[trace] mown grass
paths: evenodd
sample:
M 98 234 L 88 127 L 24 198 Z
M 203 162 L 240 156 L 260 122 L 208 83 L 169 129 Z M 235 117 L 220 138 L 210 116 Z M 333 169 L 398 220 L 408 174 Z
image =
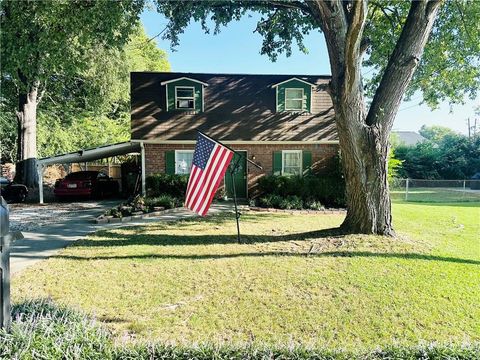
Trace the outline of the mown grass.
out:
M 433 343 L 407 347 L 391 346 L 363 351 L 358 349 L 352 350 L 332 349 L 324 348 L 262 346 L 247 344 L 243 346 L 210 344 L 182 346 L 159 343 L 114 343 L 112 338 L 102 325 L 88 317 L 81 311 L 57 305 L 48 298 L 16 304 L 13 308 L 14 317 L 10 331 L 0 330 L 0 359 L 19 360 L 33 360 L 42 359 L 46 360 L 69 359 L 112 360 L 148 360 L 157 359 L 180 360 L 276 360 L 382 360 L 405 359 L 448 359 L 477 360 L 480 355 L 480 343 L 468 344 L 445 344 Z
M 480 190 L 473 191 L 468 188 L 464 192 L 462 188 L 427 188 L 410 188 L 408 192 L 408 196 L 406 196 L 406 189 L 392 189 L 390 193 L 393 200 L 398 201 L 420 202 L 427 203 L 445 203 L 468 202 L 480 202 Z
M 479 234 L 480 203 L 442 205 L 405 203 L 394 205 L 395 224 L 399 235 L 396 239 L 373 236 L 342 236 L 332 229 L 341 223 L 342 215 L 306 215 L 247 213 L 242 218 L 241 226 L 245 244 L 235 244 L 235 224 L 231 214 L 199 220 L 102 231 L 66 249 L 58 256 L 34 266 L 12 279 L 13 299 L 18 302 L 28 298 L 49 297 L 60 303 L 80 307 L 98 317 L 122 340 L 149 340 L 186 345 L 207 342 L 215 344 L 261 344 L 271 346 L 309 346 L 333 349 L 371 349 L 378 346 L 404 345 L 411 346 L 423 341 L 466 343 L 480 340 L 479 306 L 480 253 Z

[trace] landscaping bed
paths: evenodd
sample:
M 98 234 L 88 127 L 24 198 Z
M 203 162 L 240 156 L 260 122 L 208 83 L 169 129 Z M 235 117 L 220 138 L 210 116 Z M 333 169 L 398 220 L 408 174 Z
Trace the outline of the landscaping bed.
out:
M 79 359 L 104 360 L 149 360 L 153 359 L 200 360 L 269 360 L 273 359 L 286 360 L 367 360 L 418 359 L 459 359 L 472 360 L 480 358 L 480 344 L 423 343 L 415 346 L 391 346 L 369 350 L 354 350 L 319 348 L 314 348 L 303 346 L 294 346 L 272 347 L 247 344 L 241 346 L 202 344 L 187 346 L 159 343 L 140 343 L 132 344 L 115 342 L 110 333 L 104 326 L 80 311 L 55 304 L 50 299 L 24 302 L 13 306 L 13 321 L 11 333 L 0 330 L 0 359 Z
M 145 198 L 139 195 L 138 195 L 131 199 L 106 211 L 95 219 L 95 223 L 108 223 L 125 222 L 133 220 L 157 216 L 176 211 L 176 208 L 183 205 L 183 199 L 173 197 L 169 195 L 164 194 L 156 197 L 149 197 Z
M 302 210 L 325 211 L 328 208 L 345 208 L 346 204 L 345 199 L 345 184 L 341 174 L 333 172 L 327 176 L 315 175 L 311 174 L 306 176 L 283 176 L 271 175 L 260 178 L 258 182 L 258 192 L 260 195 L 250 201 L 250 205 L 256 207 L 282 209 L 289 210 L 293 209 Z

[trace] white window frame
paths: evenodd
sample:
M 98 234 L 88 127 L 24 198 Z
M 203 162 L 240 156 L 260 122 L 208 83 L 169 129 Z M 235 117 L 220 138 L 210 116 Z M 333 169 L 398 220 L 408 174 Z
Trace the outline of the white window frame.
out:
M 305 97 L 304 89 L 302 88 L 285 88 L 285 110 L 288 111 L 304 111 L 304 95 Z M 300 98 L 288 99 L 296 101 L 301 100 L 301 109 L 295 109 L 287 108 L 287 93 L 289 90 L 293 90 L 297 91 L 300 90 L 302 91 L 302 95 L 301 98 Z
M 188 173 L 181 173 L 177 172 L 178 168 L 177 165 L 179 161 L 178 158 L 180 153 L 189 153 L 193 154 L 194 152 L 194 150 L 190 150 L 186 149 L 188 150 L 175 150 L 175 174 L 185 175 L 190 174 L 190 170 Z M 193 161 L 193 156 L 192 158 L 192 163 Z
M 194 110 L 196 109 L 195 98 L 195 87 L 193 86 L 175 86 L 175 109 L 182 110 Z M 177 97 L 177 89 L 180 89 L 178 88 L 187 89 L 192 89 L 193 95 L 192 97 Z M 193 108 L 188 108 L 178 107 L 177 104 L 177 100 L 193 100 Z
M 300 171 L 298 175 L 301 176 L 302 176 L 303 172 L 303 151 L 301 150 L 282 150 L 282 173 L 281 171 L 282 176 L 295 176 L 292 174 L 285 174 L 284 168 L 285 166 L 285 155 L 291 153 L 296 153 L 300 154 Z

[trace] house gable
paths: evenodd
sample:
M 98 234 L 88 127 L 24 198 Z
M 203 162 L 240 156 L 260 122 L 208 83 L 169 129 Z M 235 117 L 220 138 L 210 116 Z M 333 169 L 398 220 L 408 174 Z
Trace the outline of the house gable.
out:
M 177 79 L 161 82 L 161 85 L 165 87 L 166 96 L 165 101 L 166 101 L 165 108 L 166 111 L 176 111 L 198 113 L 204 111 L 204 87 L 209 85 L 206 83 L 186 77 L 182 77 Z M 190 97 L 189 90 L 193 91 L 192 92 L 193 106 L 181 106 L 187 104 Z
M 303 112 L 312 113 L 312 93 L 315 85 L 297 78 L 293 78 L 274 85 L 276 97 L 276 111 L 279 112 L 290 111 L 302 113 Z M 296 101 L 301 98 L 302 102 L 301 109 L 295 105 Z M 295 93 L 301 93 L 301 97 L 293 97 Z

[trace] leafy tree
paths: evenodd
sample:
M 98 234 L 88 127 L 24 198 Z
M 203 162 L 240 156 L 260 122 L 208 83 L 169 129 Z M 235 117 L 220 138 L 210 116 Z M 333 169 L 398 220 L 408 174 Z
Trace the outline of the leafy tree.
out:
M 441 155 L 437 145 L 429 141 L 418 143 L 415 147 L 410 146 L 400 145 L 395 150 L 396 157 L 402 161 L 402 167 L 398 170 L 397 175 L 402 178 L 425 179 L 433 180 L 434 179 L 440 179 L 440 175 L 438 171 Z
M 101 77 L 103 82 L 108 81 L 111 85 L 89 90 L 86 99 L 80 96 L 71 107 L 59 107 L 49 99 L 45 100 L 43 109 L 39 111 L 38 122 L 38 153 L 40 157 L 44 157 L 85 148 L 125 141 L 130 138 L 130 71 L 171 71 L 166 52 L 158 48 L 152 40 L 148 38 L 142 26 L 138 25 L 131 35 L 127 44 L 120 50 L 109 53 L 108 58 L 99 58 L 90 68 L 89 75 L 81 82 L 88 82 L 88 79 Z M 100 94 L 104 99 L 100 105 L 94 100 Z M 113 89 L 106 93 L 102 93 L 102 89 Z M 54 138 L 50 135 L 54 133 Z
M 429 126 L 423 125 L 419 131 L 420 135 L 434 142 L 438 142 L 442 140 L 445 136 L 450 135 L 454 135 L 457 133 L 451 129 L 447 127 L 435 125 L 433 126 Z
M 125 48 L 125 53 L 127 60 L 128 68 L 129 72 L 136 71 L 171 71 L 170 64 L 167 57 L 167 53 L 157 47 L 155 41 L 147 36 L 143 27 L 139 25 L 130 37 L 129 42 Z M 129 78 L 126 84 L 130 85 Z
M 0 161 L 9 161 L 16 158 L 16 136 L 17 128 L 16 123 L 11 120 L 14 115 L 12 112 L 4 111 L 7 110 L 2 107 L 0 102 Z
M 395 150 L 396 157 L 402 161 L 402 165 L 398 172 L 399 177 L 407 177 L 415 179 L 440 179 L 455 180 L 468 179 L 474 174 L 480 170 L 480 140 L 478 137 L 472 138 L 452 132 L 438 139 L 435 138 L 425 141 L 414 146 L 398 146 Z
M 121 0 L 113 2 L 106 0 L 89 1 L 75 0 L 11 1 L 5 0 L 0 3 L 1 26 L 2 90 L 2 98 L 14 109 L 18 123 L 18 160 L 22 161 L 17 170 L 21 180 L 29 186 L 36 186 L 36 165 L 37 149 L 36 142 L 37 108 L 46 95 L 56 90 L 67 93 L 76 90 L 88 94 L 88 89 L 103 89 L 102 79 L 87 78 L 92 64 L 103 65 L 95 62 L 99 54 L 105 54 L 123 46 L 137 21 L 143 6 L 143 0 Z M 85 77 L 94 82 L 90 84 L 84 82 Z M 102 93 L 97 92 L 96 97 L 100 101 Z M 79 78 L 81 72 L 87 76 Z
M 344 229 L 351 232 L 372 233 L 392 235 L 391 207 L 387 178 L 387 162 L 389 150 L 389 134 L 404 94 L 410 95 L 419 90 L 423 91 L 425 101 L 432 106 L 447 98 L 457 102 L 466 94 L 474 96 L 480 82 L 479 58 L 480 50 L 480 2 L 441 1 L 429 0 L 409 2 L 395 1 L 261 1 L 157 1 L 157 9 L 169 19 L 165 36 L 174 46 L 179 44 L 179 36 L 191 19 L 199 21 L 205 31 L 209 32 L 208 19 L 214 23 L 216 34 L 221 27 L 251 11 L 262 14 L 255 30 L 264 37 L 261 51 L 274 61 L 281 52 L 289 56 L 293 42 L 304 52 L 303 35 L 313 30 L 321 30 L 325 36 L 331 68 L 332 77 L 329 88 L 333 103 L 347 185 L 347 215 L 343 225 Z M 361 73 L 362 63 L 374 69 L 371 81 L 366 80 Z M 367 109 L 365 95 L 371 95 L 372 101 Z M 425 49 L 430 34 L 432 34 L 429 44 Z

